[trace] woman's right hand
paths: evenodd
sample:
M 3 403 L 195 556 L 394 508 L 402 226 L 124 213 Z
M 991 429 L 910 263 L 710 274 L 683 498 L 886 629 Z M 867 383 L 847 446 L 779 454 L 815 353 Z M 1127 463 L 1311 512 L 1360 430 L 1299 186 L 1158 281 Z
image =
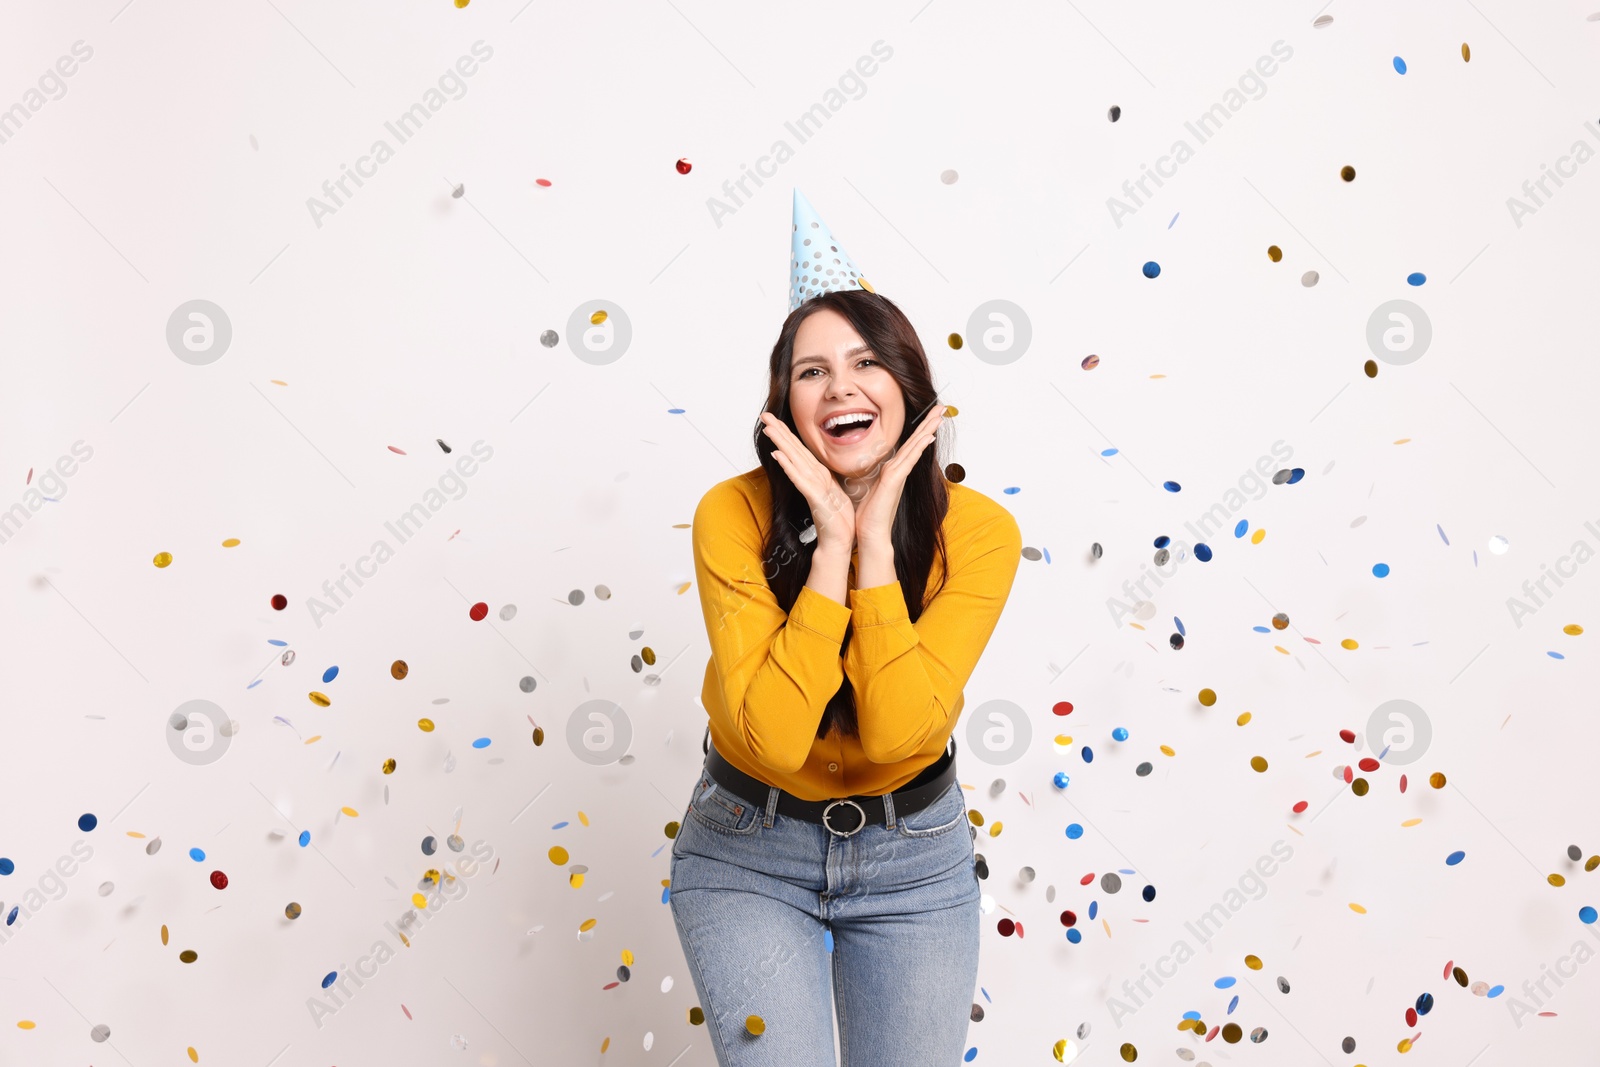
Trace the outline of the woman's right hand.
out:
M 761 416 L 764 431 L 775 446 L 773 456 L 808 503 L 813 521 L 818 531 L 818 550 L 850 551 L 854 547 L 855 535 L 854 504 L 840 486 L 834 475 L 794 434 L 783 421 L 769 412 L 763 412 Z

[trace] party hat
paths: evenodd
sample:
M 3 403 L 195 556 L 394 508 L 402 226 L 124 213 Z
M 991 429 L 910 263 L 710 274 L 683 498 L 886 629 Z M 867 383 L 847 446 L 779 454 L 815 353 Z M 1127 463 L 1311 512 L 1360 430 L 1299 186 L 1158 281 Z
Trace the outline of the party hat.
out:
M 844 250 L 808 200 L 796 187 L 794 191 L 791 272 L 790 311 L 796 309 L 807 299 L 825 292 L 857 288 L 875 292 L 873 288 L 859 273 L 852 259 Z

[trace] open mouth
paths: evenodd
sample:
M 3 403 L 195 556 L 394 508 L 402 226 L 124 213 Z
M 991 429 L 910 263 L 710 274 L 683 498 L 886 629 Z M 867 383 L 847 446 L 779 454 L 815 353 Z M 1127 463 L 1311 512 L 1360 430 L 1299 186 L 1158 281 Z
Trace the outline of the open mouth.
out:
M 877 420 L 875 415 L 853 417 L 840 424 L 824 429 L 824 433 L 834 440 L 844 442 L 864 437 Z

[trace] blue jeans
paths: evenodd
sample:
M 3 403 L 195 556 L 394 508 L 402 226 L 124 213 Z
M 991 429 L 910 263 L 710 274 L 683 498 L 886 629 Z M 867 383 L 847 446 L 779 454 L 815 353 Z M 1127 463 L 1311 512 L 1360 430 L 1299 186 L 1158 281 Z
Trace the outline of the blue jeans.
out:
M 842 1067 L 951 1067 L 962 1062 L 978 967 L 981 893 L 963 791 L 955 781 L 933 804 L 909 816 L 897 818 L 887 795 L 887 825 L 868 825 L 849 837 L 836 836 L 823 826 L 776 813 L 779 788 L 758 799 L 733 796 L 702 770 L 671 849 L 669 902 L 719 1067 L 832 1067 L 835 1063 L 833 1000 L 836 1006 Z M 756 1036 L 745 1026 L 749 1016 L 760 1016 L 765 1030 Z M 832 931 L 832 952 L 825 945 L 824 930 Z M 835 809 L 838 824 L 852 813 Z

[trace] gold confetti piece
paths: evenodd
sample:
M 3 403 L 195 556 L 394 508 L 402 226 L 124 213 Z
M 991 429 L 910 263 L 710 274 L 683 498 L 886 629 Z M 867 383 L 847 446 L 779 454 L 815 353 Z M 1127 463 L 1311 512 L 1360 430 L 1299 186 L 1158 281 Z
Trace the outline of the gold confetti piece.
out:
M 564 847 L 557 845 L 550 848 L 548 854 L 549 858 L 553 864 L 558 866 L 566 864 L 569 860 L 569 853 Z
M 268 383 L 287 387 L 287 383 L 281 380 L 277 379 L 271 379 Z
M 704 1016 L 703 1009 L 697 1005 L 690 1008 L 688 1012 L 688 1019 L 691 1025 L 704 1025 Z
M 1470 62 L 1470 50 L 1469 45 L 1464 41 L 1461 46 L 1461 54 L 1464 62 Z
M 1264 528 L 1257 528 L 1252 534 L 1250 540 L 1252 544 L 1259 545 L 1264 539 L 1266 532 Z
M 594 928 L 597 924 L 598 920 L 594 918 L 588 918 L 580 926 L 580 932 L 585 932 Z
M 314 735 L 306 740 L 302 743 L 308 745 L 317 741 L 320 740 L 323 735 Z
M 1367 914 L 1367 909 L 1360 904 L 1352 902 L 1348 905 L 1351 910 L 1359 914 Z
M 1410 1038 L 1404 1038 L 1399 1041 L 1397 1045 L 1398 1052 L 1405 1053 L 1409 1051 L 1412 1047 L 1413 1043 Z
M 179 955 L 180 961 L 184 963 L 191 963 L 197 961 L 197 953 L 193 950 L 183 950 Z
M 1268 763 L 1264 757 L 1258 755 L 1252 757 L 1250 761 L 1251 768 L 1259 773 L 1267 771 Z
M 758 1036 L 765 1032 L 765 1022 L 761 1016 L 752 1014 L 746 1018 L 745 1025 L 747 1030 L 750 1034 Z
M 862 289 L 875 294 L 875 289 L 871 286 L 865 278 L 858 276 L 857 280 Z
M 532 740 L 536 746 L 542 746 L 545 735 L 545 733 L 542 727 L 536 727 L 532 732 Z
M 980 826 L 984 825 L 984 817 L 981 811 L 974 809 L 968 809 L 968 816 L 969 820 L 973 826 Z
M 1248 724 L 1251 720 L 1252 716 L 1251 712 L 1246 711 L 1240 714 L 1236 721 L 1237 725 L 1242 726 Z
M 944 410 L 944 417 L 953 418 L 959 415 L 959 409 L 953 405 L 945 405 Z
M 947 342 L 950 348 L 954 350 L 960 350 L 963 346 L 964 342 L 962 336 L 958 333 L 951 332 L 947 338 Z
M 390 671 L 393 678 L 397 680 L 403 680 L 407 675 L 409 670 L 408 665 L 404 660 L 396 660 L 391 665 Z
M 418 726 L 421 731 L 426 732 L 432 732 L 435 727 L 433 720 L 425 717 L 418 720 Z
M 573 872 L 569 877 L 569 886 L 572 888 L 581 888 L 584 883 L 584 874 L 581 872 Z
M 348 806 L 341 806 L 340 811 L 344 814 L 351 817 L 358 817 L 359 815 L 357 810 Z
M 1101 919 L 1105 931 L 1109 939 L 1111 935 L 1111 931 L 1107 920 L 1103 915 Z
M 1581 625 L 1574 623 L 1563 626 L 1563 633 L 1574 636 L 1581 635 L 1584 631 Z
M 621 960 L 623 964 L 630 967 L 634 964 L 635 960 L 634 954 L 628 948 L 621 951 Z
M 227 538 L 222 543 L 222 547 L 229 548 L 238 546 L 241 543 L 239 538 Z
M 1072 736 L 1062 734 L 1056 736 L 1055 743 L 1059 746 L 1065 747 L 1071 745 L 1073 741 Z
M 1280 262 L 1283 254 L 1281 249 L 1277 245 L 1272 245 L 1267 249 L 1267 253 L 1271 262 Z
M 1312 758 L 1321 754 L 1323 750 L 1315 750 L 1315 751 L 1308 753 L 1305 758 Z
M 1175 755 L 1175 750 L 1169 746 L 1164 744 L 1159 746 L 1159 750 L 1165 755 L 1170 757 Z
M 1415 826 L 1419 824 L 1423 821 L 1421 817 L 1415 817 L 1403 821 L 1400 825 L 1404 828 Z
M 1429 783 L 1432 788 L 1439 789 L 1443 788 L 1446 783 L 1446 776 L 1441 772 L 1433 772 L 1429 778 Z
M 679 585 L 676 591 L 678 595 L 682 595 L 684 593 L 691 587 L 692 583 L 690 582 L 684 582 Z
M 1136 622 L 1130 620 L 1125 624 L 1131 627 L 1143 631 L 1147 628 Z
M 168 944 L 169 936 L 168 928 L 164 923 L 160 929 L 160 933 L 161 941 L 164 946 Z
M 327 707 L 331 705 L 331 700 L 323 693 L 316 691 L 311 691 L 308 695 L 311 702 L 321 707 Z
M 156 554 L 153 558 L 154 565 L 158 568 L 165 568 L 171 564 L 173 558 L 170 552 L 163 551 Z
M 1285 655 L 1289 655 L 1289 651 L 1281 646 L 1275 645 L 1274 649 L 1278 652 Z
M 1001 833 L 1003 825 L 1002 821 L 997 821 L 989 828 L 989 834 L 992 838 L 997 836 Z
M 422 892 L 415 892 L 411 898 L 413 906 L 419 909 L 425 909 L 427 906 L 427 898 Z
M 1202 688 L 1198 694 L 1199 703 L 1203 706 L 1213 706 L 1216 702 L 1217 697 L 1213 689 L 1208 688 Z
M 430 869 L 424 873 L 424 879 L 436 885 L 440 882 L 441 875 L 439 869 Z
M 647 646 L 641 649 L 640 657 L 646 665 L 654 665 L 656 662 L 656 654 L 652 648 Z
M 33 1029 L 37 1026 L 35 1023 L 29 1020 L 21 1020 L 16 1024 L 20 1029 L 29 1030 Z
M 588 827 L 590 824 L 587 814 L 580 809 L 577 813 L 579 820 L 583 826 Z
M 1355 639 L 1347 638 L 1340 642 L 1341 647 L 1350 650 L 1354 650 L 1358 648 L 1358 643 Z
M 1300 836 L 1304 836 L 1304 834 L 1291 824 L 1286 824 L 1288 828 Z
M 666 824 L 664 828 L 665 836 L 669 839 L 675 839 L 680 829 L 680 824 L 675 820 Z
M 1565 877 L 1558 873 L 1551 873 L 1547 878 L 1548 883 L 1555 887 L 1560 887 L 1565 885 Z
M 192 1046 L 187 1048 L 187 1053 L 192 1062 L 198 1063 L 199 1057 L 197 1050 Z
M 1262 970 L 1263 963 L 1258 956 L 1251 954 L 1244 957 L 1245 964 L 1252 970 Z
M 1592 872 L 1598 867 L 1600 867 L 1600 853 L 1591 857 L 1585 862 L 1585 872 Z
M 396 760 L 392 758 L 387 758 L 382 765 L 382 773 L 387 774 L 392 774 L 395 770 L 397 765 Z
M 1403 444 L 1408 443 L 1413 439 L 1410 438 L 1403 438 L 1397 440 L 1393 442 L 1395 445 L 1399 445 Z
M 592 325 L 599 325 L 604 323 L 608 319 L 608 314 L 605 310 L 601 309 L 592 313 L 590 317 L 590 321 Z
M 606 1052 L 609 1046 L 610 1039 L 608 1035 L 602 1042 L 600 1050 L 602 1053 Z M 461 6 L 461 0 L 457 0 L 459 6 Z
M 1148 376 L 1151 379 L 1163 379 L 1167 376 L 1164 374 L 1153 374 Z

